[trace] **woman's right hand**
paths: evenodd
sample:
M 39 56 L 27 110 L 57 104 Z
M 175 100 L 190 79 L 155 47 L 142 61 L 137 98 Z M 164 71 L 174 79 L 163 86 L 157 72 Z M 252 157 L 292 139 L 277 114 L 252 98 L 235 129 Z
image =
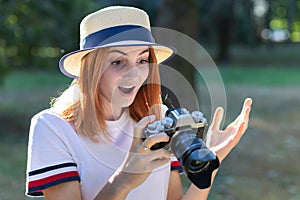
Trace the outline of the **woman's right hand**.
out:
M 151 146 L 157 143 L 161 142 L 165 142 L 169 141 L 169 137 L 164 133 L 157 134 L 152 136 L 148 138 L 143 141 L 142 138 L 144 130 L 147 125 L 155 120 L 155 116 L 151 116 L 143 117 L 136 125 L 134 131 L 134 136 L 130 150 L 128 154 L 125 162 L 121 171 L 117 171 L 106 184 L 98 194 L 94 200 L 111 199 L 126 199 L 129 192 L 143 183 L 154 169 L 165 164 L 169 162 L 170 155 L 168 151 L 164 149 L 150 150 Z
M 131 190 L 137 187 L 143 183 L 154 169 L 167 163 L 169 160 L 170 155 L 168 151 L 162 148 L 157 150 L 150 150 L 151 147 L 157 143 L 164 142 L 169 142 L 169 137 L 167 134 L 163 133 L 152 135 L 143 141 L 142 139 L 144 130 L 147 125 L 155 120 L 155 115 L 150 115 L 152 116 L 147 116 L 141 119 L 136 125 L 134 131 L 134 136 L 131 148 L 124 166 L 122 170 L 119 175 L 121 175 L 126 187 Z

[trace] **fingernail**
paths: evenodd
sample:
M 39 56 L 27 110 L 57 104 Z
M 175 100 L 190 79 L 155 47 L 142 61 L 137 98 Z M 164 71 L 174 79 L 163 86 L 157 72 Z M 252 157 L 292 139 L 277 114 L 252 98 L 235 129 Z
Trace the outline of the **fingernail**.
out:
M 252 98 L 248 97 L 247 100 L 250 101 L 250 104 L 251 106 L 253 101 Z

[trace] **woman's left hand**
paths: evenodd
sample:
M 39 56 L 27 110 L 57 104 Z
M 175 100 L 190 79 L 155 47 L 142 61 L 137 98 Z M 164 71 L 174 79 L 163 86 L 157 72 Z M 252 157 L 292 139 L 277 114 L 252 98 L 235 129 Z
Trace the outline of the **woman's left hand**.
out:
M 216 109 L 211 125 L 208 130 L 206 143 L 208 148 L 209 148 L 216 153 L 221 163 L 230 152 L 238 143 L 248 127 L 250 111 L 251 111 L 252 99 L 248 97 L 244 102 L 242 110 L 239 116 L 231 123 L 227 126 L 225 130 L 220 130 L 220 126 L 223 116 L 224 110 L 220 107 Z

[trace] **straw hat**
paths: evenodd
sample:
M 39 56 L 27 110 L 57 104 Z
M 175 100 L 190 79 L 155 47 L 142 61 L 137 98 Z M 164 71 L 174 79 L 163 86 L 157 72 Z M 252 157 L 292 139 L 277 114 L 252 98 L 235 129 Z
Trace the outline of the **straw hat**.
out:
M 79 76 L 82 57 L 94 50 L 100 48 L 118 46 L 149 46 L 153 47 L 158 63 L 160 63 L 171 57 L 174 53 L 174 48 L 164 45 L 156 43 L 153 38 L 151 32 L 149 18 L 146 12 L 137 8 L 122 6 L 112 6 L 97 11 L 88 15 L 81 21 L 80 28 L 80 49 L 67 54 L 62 57 L 59 62 L 60 71 L 70 77 L 75 78 Z

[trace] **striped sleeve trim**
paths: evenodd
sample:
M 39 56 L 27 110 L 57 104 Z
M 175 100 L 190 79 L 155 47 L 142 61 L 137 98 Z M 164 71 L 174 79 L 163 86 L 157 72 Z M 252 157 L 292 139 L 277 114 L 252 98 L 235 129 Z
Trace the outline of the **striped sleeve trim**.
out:
M 176 170 L 180 172 L 178 173 L 182 173 L 183 171 L 183 169 L 179 161 L 175 160 L 177 161 L 171 161 L 171 170 Z
M 28 173 L 29 177 L 28 176 L 27 190 L 26 194 L 30 196 L 42 196 L 43 194 L 42 190 L 43 190 L 49 187 L 57 185 L 64 182 L 73 181 L 75 180 L 80 181 L 79 173 L 78 173 L 77 169 L 77 165 L 74 163 L 62 163 L 64 164 L 55 165 L 43 168 L 37 170 L 31 171 Z

